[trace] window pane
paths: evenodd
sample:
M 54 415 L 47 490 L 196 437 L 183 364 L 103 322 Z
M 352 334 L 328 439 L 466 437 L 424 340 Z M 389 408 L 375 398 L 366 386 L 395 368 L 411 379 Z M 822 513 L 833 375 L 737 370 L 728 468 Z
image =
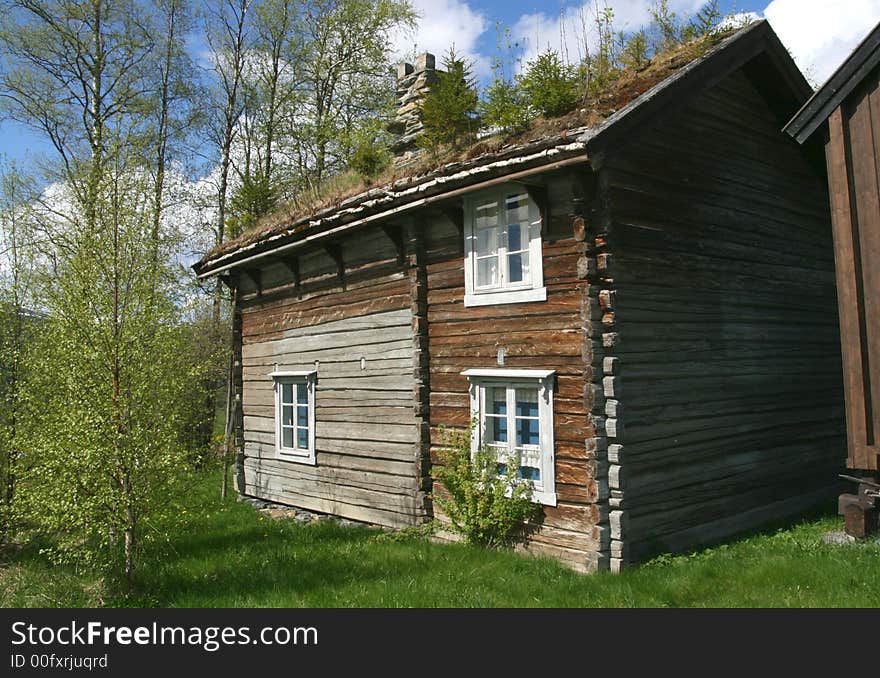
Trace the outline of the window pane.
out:
M 515 222 L 528 222 L 529 218 L 528 201 L 528 195 L 525 193 L 509 196 L 506 201 L 507 219 L 508 224 Z
M 282 405 L 282 425 L 286 425 L 289 426 L 293 424 L 293 407 L 286 405 Z
M 486 396 L 487 406 L 490 414 L 499 415 L 506 415 L 507 411 L 506 396 L 506 388 L 489 388 Z
M 283 403 L 293 403 L 293 383 L 281 383 L 281 397 Z
M 475 210 L 475 225 L 477 229 L 482 229 L 497 226 L 498 220 L 497 218 L 498 208 L 496 201 L 492 201 L 477 206 Z
M 477 255 L 483 256 L 496 253 L 499 248 L 499 229 L 495 227 L 490 228 L 476 229 L 476 251 Z
M 516 424 L 517 428 L 516 443 L 518 446 L 523 445 L 539 445 L 539 423 L 538 419 L 524 419 L 516 418 Z
M 498 259 L 496 255 L 488 258 L 477 259 L 477 278 L 476 287 L 494 286 L 498 284 Z
M 298 448 L 303 449 L 308 449 L 308 429 L 298 428 L 297 431 L 297 444 Z
M 297 402 L 300 404 L 308 404 L 308 393 L 307 384 L 301 383 L 297 385 Z
M 297 406 L 297 425 L 301 427 L 308 427 L 308 406 Z
M 516 417 L 538 417 L 538 395 L 536 389 L 516 389 Z
M 527 243 L 524 243 L 522 239 L 522 230 L 520 224 L 510 224 L 508 227 L 508 251 L 515 252 L 523 250 L 527 248 Z
M 540 470 L 536 468 L 531 467 L 521 466 L 518 473 L 519 477 L 525 479 L 535 481 L 540 481 Z
M 293 448 L 293 429 L 288 427 L 282 427 L 282 447 L 287 448 Z
M 523 263 L 523 255 L 519 253 L 515 254 L 509 255 L 508 260 L 508 268 L 509 282 L 513 283 L 522 282 L 524 278 Z
M 508 471 L 508 467 L 507 464 L 501 463 L 496 464 L 496 471 L 499 476 L 507 475 Z
M 507 434 L 507 421 L 506 417 L 486 416 L 486 441 L 490 443 L 494 442 L 501 443 L 506 443 L 508 439 Z

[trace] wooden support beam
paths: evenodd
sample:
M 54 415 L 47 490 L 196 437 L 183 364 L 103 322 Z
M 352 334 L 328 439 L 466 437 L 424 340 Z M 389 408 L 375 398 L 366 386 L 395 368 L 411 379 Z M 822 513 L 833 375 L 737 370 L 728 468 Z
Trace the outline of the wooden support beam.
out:
M 531 199 L 538 207 L 541 219 L 541 229 L 542 235 L 546 235 L 546 229 L 549 222 L 549 198 L 546 186 L 537 184 L 524 184 L 525 189 Z
M 393 225 L 382 225 L 381 227 L 384 233 L 394 245 L 397 253 L 398 264 L 404 261 L 406 252 L 405 251 L 404 230 L 402 227 Z
M 335 262 L 337 269 L 337 276 L 341 282 L 345 280 L 345 270 L 342 246 L 337 243 L 328 243 L 323 245 L 324 250 Z
M 256 289 L 257 296 L 261 296 L 263 291 L 262 284 L 262 273 L 260 269 L 256 268 L 249 269 L 242 269 L 241 274 L 250 280 Z
M 293 280 L 296 294 L 299 295 L 301 287 L 301 277 L 299 261 L 299 256 L 294 255 L 280 257 L 278 260 L 287 270 Z
M 439 207 L 443 213 L 453 224 L 462 236 L 463 238 L 464 228 L 464 212 L 462 207 L 458 205 L 445 205 Z
M 236 286 L 236 281 L 232 273 L 228 272 L 220 275 L 218 277 L 225 286 L 231 290 L 234 290 Z
M 440 208 L 443 213 L 456 228 L 459 234 L 459 246 L 462 253 L 464 250 L 464 209 L 459 205 L 441 205 Z

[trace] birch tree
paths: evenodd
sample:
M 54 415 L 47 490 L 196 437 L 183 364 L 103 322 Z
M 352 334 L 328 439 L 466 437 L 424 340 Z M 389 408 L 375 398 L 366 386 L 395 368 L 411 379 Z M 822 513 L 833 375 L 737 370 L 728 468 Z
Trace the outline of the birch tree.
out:
M 29 206 L 33 193 L 33 185 L 13 165 L 0 171 L 0 544 L 4 543 L 14 530 L 14 512 L 21 453 L 21 430 L 22 409 L 21 384 L 24 378 L 28 340 L 37 317 L 35 310 L 35 280 L 36 262 Z
M 171 127 L 178 113 L 172 84 L 179 81 L 178 2 L 165 0 L 159 5 L 133 0 L 2 0 L 0 102 L 6 114 L 44 135 L 55 149 L 56 161 L 46 176 L 56 181 L 36 205 L 34 218 L 41 237 L 41 254 L 49 264 L 42 269 L 40 304 L 45 311 L 19 394 L 24 411 L 15 435 L 28 445 L 28 463 L 16 479 L 29 520 L 55 537 L 52 553 L 60 559 L 86 560 L 133 579 L 143 529 L 167 503 L 166 490 L 185 466 L 185 451 L 180 443 L 183 412 L 178 406 L 200 366 L 184 362 L 183 332 L 174 299 L 173 231 L 163 228 L 164 180 Z
M 389 36 L 395 28 L 413 25 L 417 15 L 407 0 L 309 0 L 303 10 L 303 31 L 306 53 L 302 76 L 306 99 L 304 113 L 291 120 L 292 134 L 299 148 L 301 172 L 309 186 L 316 187 L 329 175 L 342 169 L 352 154 L 360 124 L 372 124 L 388 103 L 382 92 L 393 95 L 394 87 L 390 66 Z

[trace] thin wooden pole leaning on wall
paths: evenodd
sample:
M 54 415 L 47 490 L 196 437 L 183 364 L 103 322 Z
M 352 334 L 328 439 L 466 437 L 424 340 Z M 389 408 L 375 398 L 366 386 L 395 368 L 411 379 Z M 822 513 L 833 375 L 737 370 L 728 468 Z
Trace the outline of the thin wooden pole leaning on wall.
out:
M 221 489 L 221 499 L 225 500 L 228 493 L 228 482 L 229 464 L 234 448 L 233 434 L 234 430 L 234 383 L 235 331 L 234 317 L 237 300 L 237 287 L 232 288 L 232 298 L 233 320 L 231 324 L 232 329 L 230 339 L 227 380 L 225 417 L 226 416 L 223 446 L 223 475 Z

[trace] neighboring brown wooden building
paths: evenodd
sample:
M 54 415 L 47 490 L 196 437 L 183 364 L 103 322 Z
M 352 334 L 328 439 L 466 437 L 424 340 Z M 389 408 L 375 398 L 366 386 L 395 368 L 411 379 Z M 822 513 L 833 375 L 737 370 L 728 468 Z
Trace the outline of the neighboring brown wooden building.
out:
M 603 119 L 544 126 L 505 146 L 483 142 L 456 161 L 413 173 L 297 218 L 276 220 L 211 252 L 194 267 L 200 277 L 220 275 L 238 291 L 235 387 L 241 401 L 239 489 L 244 494 L 389 526 L 413 525 L 432 518 L 430 468 L 443 427 L 465 427 L 473 416 L 481 423 L 474 442 L 517 457 L 544 510 L 541 527 L 531 535 L 527 548 L 556 557 L 583 571 L 617 567 L 661 551 L 687 549 L 800 511 L 833 494 L 845 447 L 832 246 L 824 171 L 779 129 L 812 91 L 767 23 L 759 21 L 691 60 L 671 58 L 625 81 Z
M 810 143 L 818 138 L 824 140 L 832 212 L 844 377 L 848 439 L 848 468 L 875 473 L 880 467 L 880 308 L 880 28 L 879 24 L 787 125 L 784 129 L 800 143 Z

